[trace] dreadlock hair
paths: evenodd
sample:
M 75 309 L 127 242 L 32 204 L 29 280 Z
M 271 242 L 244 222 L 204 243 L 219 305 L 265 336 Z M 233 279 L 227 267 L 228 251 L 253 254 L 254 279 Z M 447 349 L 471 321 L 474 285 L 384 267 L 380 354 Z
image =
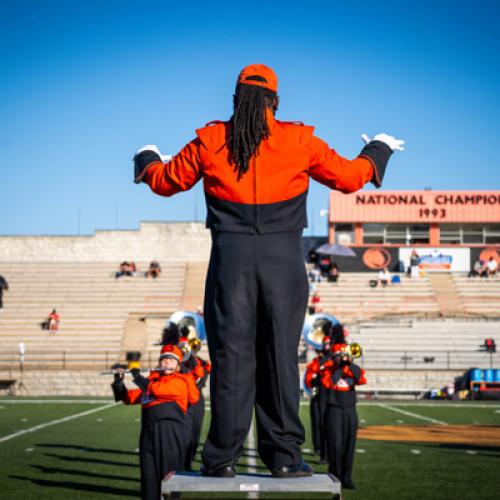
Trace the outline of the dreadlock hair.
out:
M 236 92 L 234 96 L 234 111 L 230 121 L 231 125 L 228 144 L 231 160 L 235 164 L 234 171 L 238 173 L 238 181 L 248 171 L 250 158 L 258 153 L 258 149 L 262 140 L 269 137 L 270 132 L 266 119 L 265 107 L 271 107 L 277 94 L 260 86 L 252 85 L 238 84 L 236 88 Z M 257 75 L 246 78 L 258 81 L 266 81 L 263 77 Z

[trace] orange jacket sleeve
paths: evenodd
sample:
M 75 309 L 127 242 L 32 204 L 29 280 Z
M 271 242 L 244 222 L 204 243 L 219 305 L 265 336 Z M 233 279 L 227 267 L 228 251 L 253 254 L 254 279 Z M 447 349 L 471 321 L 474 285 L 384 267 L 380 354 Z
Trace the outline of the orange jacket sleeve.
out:
M 126 392 L 126 393 L 123 400 L 123 403 L 127 405 L 131 405 L 140 404 L 141 402 L 142 395 L 143 391 L 140 389 L 131 389 Z
M 195 379 L 194 377 L 187 373 L 186 378 L 188 385 L 188 401 L 189 405 L 192 405 L 198 402 L 200 398 L 200 392 L 196 384 Z
M 320 375 L 320 365 L 318 359 L 319 358 L 315 358 L 307 365 L 305 375 L 305 382 L 306 386 L 310 389 L 312 389 L 313 385 L 313 381 L 316 377 Z
M 307 365 L 305 373 L 305 382 L 306 386 L 310 389 L 312 389 L 312 382 L 315 375 L 312 371 L 311 366 L 311 364 Z
M 375 171 L 372 161 L 366 157 L 359 156 L 353 160 L 349 160 L 336 153 L 336 151 L 330 148 L 327 143 L 315 136 L 312 136 L 308 144 L 310 156 L 309 175 L 315 180 L 331 188 L 346 193 L 350 193 L 358 190 L 374 178 Z
M 367 383 L 365 375 L 365 371 L 357 365 L 349 365 L 343 367 L 343 374 L 348 377 L 354 378 L 356 385 L 363 385 Z
M 195 379 L 195 380 L 202 379 L 205 375 L 205 371 L 199 359 L 196 365 L 193 369 L 191 373 L 192 373 Z
M 168 163 L 157 162 L 153 162 L 146 167 L 147 171 L 145 177 L 145 181 L 154 193 L 164 196 L 171 196 L 181 191 L 185 191 L 190 189 L 201 179 L 202 175 L 200 151 L 202 147 L 201 141 L 197 138 L 189 143 L 176 155 Z

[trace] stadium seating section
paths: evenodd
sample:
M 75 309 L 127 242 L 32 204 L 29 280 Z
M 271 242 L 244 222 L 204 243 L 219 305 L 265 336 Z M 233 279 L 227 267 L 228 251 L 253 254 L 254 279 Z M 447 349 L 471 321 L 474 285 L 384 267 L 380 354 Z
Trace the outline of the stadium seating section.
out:
M 140 350 L 147 364 L 155 362 L 162 328 L 169 316 L 176 310 L 194 310 L 203 303 L 203 289 L 207 262 L 161 262 L 163 271 L 159 279 L 146 279 L 143 274 L 115 279 L 114 274 L 118 263 L 102 262 L 49 262 L 1 262 L 0 272 L 9 282 L 10 290 L 4 294 L 4 309 L 0 310 L 0 332 L 2 343 L 0 367 L 18 366 L 18 345 L 22 340 L 26 347 L 25 366 L 41 365 L 57 368 L 105 367 L 122 358 L 127 350 Z M 357 340 L 365 347 L 365 360 L 370 366 L 387 368 L 388 355 L 394 367 L 422 367 L 426 362 L 430 368 L 450 368 L 474 361 L 480 352 L 463 359 L 456 353 L 451 361 L 444 352 L 453 350 L 474 352 L 485 337 L 492 336 L 497 330 L 500 307 L 500 279 L 471 279 L 462 274 L 444 275 L 438 282 L 427 276 L 414 280 L 401 275 L 401 283 L 382 288 L 369 288 L 369 280 L 375 278 L 375 273 L 343 273 L 338 283 L 319 282 L 314 284 L 321 298 L 322 309 L 350 325 L 353 340 Z M 55 334 L 41 329 L 40 324 L 54 307 L 61 315 L 60 329 Z M 138 262 L 138 270 L 146 270 L 147 262 Z M 431 362 L 432 352 L 439 352 Z

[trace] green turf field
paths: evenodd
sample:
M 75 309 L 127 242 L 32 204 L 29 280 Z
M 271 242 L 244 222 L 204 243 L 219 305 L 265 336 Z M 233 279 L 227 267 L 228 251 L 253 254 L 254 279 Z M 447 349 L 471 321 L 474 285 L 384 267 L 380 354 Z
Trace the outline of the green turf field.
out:
M 137 449 L 139 426 L 140 408 L 112 404 L 109 400 L 55 399 L 4 399 L 0 400 L 0 499 L 137 498 L 139 493 L 139 475 Z M 470 446 L 358 440 L 354 477 L 358 490 L 345 492 L 344 498 L 348 499 L 496 499 L 500 498 L 500 448 L 493 446 Z M 500 404 L 450 403 L 367 402 L 357 405 L 361 426 L 386 425 L 424 425 L 433 424 L 500 425 Z M 311 451 L 308 412 L 308 403 L 304 402 L 300 409 L 307 432 L 307 440 L 304 446 L 304 457 L 320 472 L 326 471 L 326 466 L 319 466 Z M 247 466 L 253 466 L 259 471 L 264 470 L 258 460 L 255 464 L 251 450 L 241 460 L 240 471 L 248 471 Z

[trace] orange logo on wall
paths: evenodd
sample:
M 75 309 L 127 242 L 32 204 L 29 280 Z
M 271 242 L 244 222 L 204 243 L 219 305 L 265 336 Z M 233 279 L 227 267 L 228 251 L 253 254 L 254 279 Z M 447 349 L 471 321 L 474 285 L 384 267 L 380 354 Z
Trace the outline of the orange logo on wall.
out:
M 379 270 L 389 266 L 392 260 L 390 253 L 384 248 L 368 248 L 364 253 L 362 258 L 363 262 L 368 268 L 373 269 Z
M 488 248 L 485 248 L 480 254 L 479 259 L 485 262 L 486 262 L 492 257 L 496 260 L 499 265 L 500 263 L 500 256 L 497 249 L 498 248 L 492 247 Z

